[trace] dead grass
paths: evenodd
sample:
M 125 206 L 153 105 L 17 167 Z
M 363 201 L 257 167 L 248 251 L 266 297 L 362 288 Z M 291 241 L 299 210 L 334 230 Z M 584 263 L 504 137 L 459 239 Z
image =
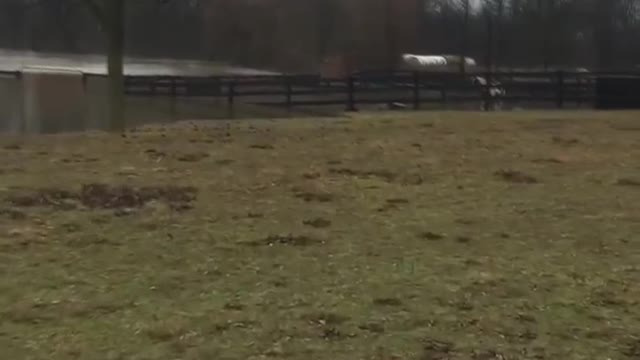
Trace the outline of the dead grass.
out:
M 376 359 L 456 360 L 539 359 L 637 359 L 640 347 L 640 145 L 636 113 L 568 112 L 479 113 L 433 113 L 365 115 L 344 119 L 217 122 L 141 128 L 122 137 L 99 134 L 16 137 L 0 137 L 0 347 L 6 359 Z

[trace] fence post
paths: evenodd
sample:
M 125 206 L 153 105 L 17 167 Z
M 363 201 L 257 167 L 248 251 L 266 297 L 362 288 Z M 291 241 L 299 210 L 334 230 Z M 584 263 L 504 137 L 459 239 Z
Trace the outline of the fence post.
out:
M 493 107 L 492 100 L 490 92 L 492 84 L 492 76 L 491 69 L 489 69 L 485 74 L 485 84 L 482 88 L 482 93 L 484 105 L 484 110 L 487 111 L 491 110 Z
M 440 92 L 441 92 L 441 98 L 443 106 L 446 108 L 448 103 L 447 84 L 448 80 L 445 75 L 441 77 L 442 80 Z
M 177 120 L 177 97 L 176 78 L 171 76 L 170 81 L 170 104 L 172 120 Z
M 156 85 L 157 79 L 155 76 L 151 78 L 151 83 L 150 87 L 152 95 L 152 96 L 156 96 Z
M 357 111 L 357 110 L 355 106 L 355 80 L 353 76 L 354 75 L 349 75 L 347 79 L 347 107 L 346 111 Z
M 556 73 L 557 77 L 557 107 L 561 109 L 564 105 L 564 83 L 565 85 L 564 76 L 565 78 L 564 73 L 561 69 Z
M 413 74 L 413 92 L 414 110 L 418 110 L 420 107 L 420 73 L 416 70 Z
M 228 84 L 227 100 L 229 117 L 232 118 L 234 117 L 234 106 L 235 88 L 236 84 L 232 79 Z
M 284 77 L 285 87 L 286 101 L 286 105 L 287 111 L 290 111 L 292 106 L 292 88 L 290 76 L 286 75 Z

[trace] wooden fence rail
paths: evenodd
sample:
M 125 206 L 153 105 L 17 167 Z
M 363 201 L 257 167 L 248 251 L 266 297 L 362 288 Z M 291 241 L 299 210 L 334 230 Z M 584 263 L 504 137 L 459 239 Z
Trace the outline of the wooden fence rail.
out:
M 157 96 L 226 98 L 229 106 L 233 107 L 237 100 L 254 104 L 292 108 L 298 106 L 317 106 L 338 105 L 350 111 L 358 110 L 359 105 L 401 103 L 418 110 L 425 103 L 445 106 L 451 104 L 477 102 L 483 103 L 498 101 L 504 104 L 541 103 L 548 107 L 563 108 L 569 104 L 577 106 L 598 104 L 598 83 L 601 78 L 612 79 L 619 78 L 640 83 L 640 71 L 591 73 L 558 71 L 550 72 L 494 72 L 468 73 L 464 76 L 452 73 L 406 72 L 368 72 L 355 73 L 346 78 L 323 78 L 317 75 L 239 76 L 190 77 L 176 76 L 127 76 L 125 86 L 127 95 L 151 97 Z M 486 79 L 486 85 L 473 84 L 471 78 L 480 77 Z M 496 88 L 504 89 L 505 93 L 497 97 L 491 95 L 491 90 Z M 640 109 L 640 93 L 637 103 Z M 621 98 L 630 95 L 618 94 Z M 499 85 L 493 84 L 494 79 Z

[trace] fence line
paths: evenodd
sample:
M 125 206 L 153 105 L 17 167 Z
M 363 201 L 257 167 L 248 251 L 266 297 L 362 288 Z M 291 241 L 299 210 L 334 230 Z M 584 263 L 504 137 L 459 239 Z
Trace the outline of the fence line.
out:
M 345 78 L 324 78 L 318 75 L 301 74 L 283 75 L 186 77 L 182 76 L 125 76 L 126 93 L 133 96 L 200 97 L 225 98 L 231 110 L 238 100 L 254 104 L 291 108 L 298 106 L 318 106 L 339 105 L 350 111 L 358 110 L 358 105 L 402 103 L 419 110 L 422 104 L 438 104 L 445 106 L 450 104 L 476 102 L 487 103 L 494 101 L 505 103 L 536 102 L 560 109 L 571 103 L 578 106 L 586 104 L 597 105 L 599 96 L 597 85 L 600 78 L 640 81 L 640 71 L 615 71 L 591 73 L 563 71 L 539 72 L 512 71 L 494 72 L 470 72 L 465 74 L 399 71 L 391 73 L 382 71 L 356 72 Z M 504 96 L 495 97 L 489 92 L 498 86 L 506 91 Z M 481 77 L 486 80 L 484 85 L 472 84 L 470 78 Z M 492 80 L 497 80 L 500 85 L 495 85 Z

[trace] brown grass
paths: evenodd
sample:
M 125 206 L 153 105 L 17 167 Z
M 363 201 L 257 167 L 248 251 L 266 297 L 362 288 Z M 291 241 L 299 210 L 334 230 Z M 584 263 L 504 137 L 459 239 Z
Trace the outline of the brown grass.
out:
M 637 359 L 640 347 L 640 142 L 636 113 L 564 112 L 478 113 L 433 113 L 366 114 L 344 119 L 218 122 L 142 128 L 123 137 L 100 134 L 12 137 L 0 137 L 0 350 L 6 359 L 392 359 Z

